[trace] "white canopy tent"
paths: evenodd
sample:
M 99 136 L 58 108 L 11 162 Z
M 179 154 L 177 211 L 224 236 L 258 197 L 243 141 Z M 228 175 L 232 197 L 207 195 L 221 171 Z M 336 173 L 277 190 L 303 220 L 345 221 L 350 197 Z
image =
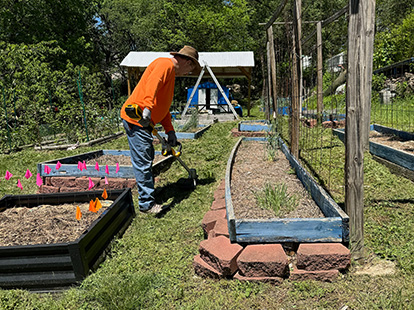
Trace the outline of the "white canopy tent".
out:
M 199 60 L 202 70 L 199 75 L 197 74 L 190 74 L 186 77 L 193 77 L 198 79 L 194 89 L 196 89 L 202 77 L 213 78 L 219 89 L 222 89 L 216 78 L 247 78 L 249 83 L 248 94 L 248 98 L 249 110 L 250 108 L 250 92 L 252 68 L 254 67 L 254 55 L 252 51 L 238 51 L 234 52 L 199 52 Z M 131 79 L 133 78 L 137 80 L 151 62 L 157 58 L 162 57 L 173 57 L 167 52 L 141 52 L 131 51 L 122 61 L 120 65 L 127 68 L 128 72 L 128 95 L 132 93 L 131 86 Z M 226 95 L 224 95 L 230 107 L 237 118 L 237 116 Z M 188 107 L 189 101 L 187 103 L 186 109 Z

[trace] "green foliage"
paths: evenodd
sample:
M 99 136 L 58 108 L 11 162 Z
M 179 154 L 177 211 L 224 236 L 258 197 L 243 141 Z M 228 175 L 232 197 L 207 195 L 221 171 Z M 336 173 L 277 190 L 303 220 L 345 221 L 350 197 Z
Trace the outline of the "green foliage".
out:
M 283 183 L 273 185 L 269 183 L 266 183 L 263 190 L 255 193 L 256 198 L 259 206 L 264 209 L 271 210 L 275 212 L 276 216 L 287 213 L 291 211 L 296 207 L 297 203 L 297 196 L 287 193 L 287 185 Z
M 385 75 L 382 73 L 380 74 L 374 74 L 372 77 L 372 90 L 375 92 L 377 92 L 383 89 L 385 84 L 386 79 L 387 79 Z
M 199 121 L 198 109 L 192 109 L 191 112 L 190 117 L 188 120 L 179 131 L 185 132 L 198 127 Z

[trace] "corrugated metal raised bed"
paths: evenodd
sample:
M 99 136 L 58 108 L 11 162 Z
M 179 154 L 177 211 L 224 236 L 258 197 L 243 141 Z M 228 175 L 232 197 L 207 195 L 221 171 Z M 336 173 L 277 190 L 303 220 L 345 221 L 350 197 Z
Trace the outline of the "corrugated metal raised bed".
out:
M 231 241 L 241 243 L 272 243 L 295 242 L 299 243 L 314 242 L 338 242 L 347 243 L 349 240 L 349 218 L 346 214 L 326 192 L 323 188 L 319 186 L 311 176 L 303 169 L 299 163 L 290 153 L 288 149 L 280 138 L 279 141 L 282 151 L 294 169 L 298 178 L 309 193 L 325 217 L 323 218 L 292 218 L 250 219 L 236 218 L 233 207 L 231 189 L 231 177 L 236 153 L 242 141 L 247 139 L 240 138 L 233 149 L 230 156 L 227 164 L 225 182 L 225 196 L 229 234 Z
M 82 170 L 78 169 L 78 162 L 86 161 L 91 159 L 95 159 L 99 160 L 100 156 L 108 155 L 117 156 L 130 156 L 130 150 L 99 150 L 90 152 L 40 163 L 37 164 L 37 170 L 41 177 L 61 176 L 77 176 L 100 177 L 105 177 L 107 176 L 121 178 L 127 178 L 136 179 L 133 170 L 132 165 L 119 165 L 119 172 L 116 172 L 117 168 L 113 165 L 108 166 L 109 175 L 102 167 L 99 171 L 95 169 L 95 165 L 87 165 L 87 169 Z M 154 177 L 169 167 L 175 159 L 175 157 L 171 155 L 166 157 L 153 165 L 153 171 Z M 50 172 L 46 174 L 45 169 L 46 164 L 50 168 Z M 61 167 L 56 170 L 56 165 L 58 161 L 61 163 Z M 155 154 L 160 155 L 161 151 L 156 151 Z
M 0 246 L 0 287 L 4 289 L 19 288 L 41 291 L 50 291 L 65 288 L 77 284 L 89 274 L 90 270 L 95 270 L 100 262 L 104 259 L 104 254 L 113 238 L 122 234 L 130 224 L 135 214 L 131 191 L 130 189 L 108 191 L 108 200 L 114 200 L 112 204 L 108 207 L 104 211 L 76 241 L 65 243 L 12 246 Z M 88 202 L 92 199 L 102 195 L 102 191 L 89 191 L 87 192 L 5 196 L 0 201 L 0 213 L 8 208 L 21 207 L 35 208 L 41 204 L 56 205 L 67 203 L 75 203 Z

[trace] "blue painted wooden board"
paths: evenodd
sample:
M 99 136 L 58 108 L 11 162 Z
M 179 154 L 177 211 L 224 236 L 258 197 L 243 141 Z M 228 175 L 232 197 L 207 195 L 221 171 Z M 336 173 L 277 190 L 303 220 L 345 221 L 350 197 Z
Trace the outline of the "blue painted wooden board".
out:
M 201 137 L 211 126 L 212 125 L 207 125 L 209 126 L 204 126 L 200 129 L 194 133 L 188 132 L 176 132 L 177 139 L 197 139 Z M 159 132 L 160 136 L 161 136 L 165 138 L 168 136 L 163 132 Z
M 370 141 L 369 146 L 370 153 L 377 156 L 387 160 L 404 168 L 414 171 L 414 155 L 410 154 L 411 153 L 401 151 L 381 144 Z M 345 133 L 343 129 L 336 129 L 332 132 L 345 144 Z M 372 127 L 370 127 L 374 129 L 379 127 Z
M 242 141 L 250 140 L 252 139 L 240 138 L 233 149 L 227 163 L 225 183 L 225 195 L 229 235 L 231 241 L 236 242 L 249 243 L 282 242 L 349 242 L 349 218 L 346 214 L 326 192 L 323 188 L 319 186 L 311 176 L 301 167 L 299 163 L 290 153 L 283 141 L 279 140 L 282 150 L 296 172 L 298 177 L 304 186 L 310 193 L 312 197 L 323 213 L 326 217 L 325 218 L 289 219 L 270 219 L 266 220 L 250 219 L 236 219 L 232 203 L 230 186 L 231 182 L 231 172 L 236 152 Z
M 109 174 L 105 173 L 105 166 L 101 165 L 99 171 L 95 170 L 95 165 L 87 165 L 87 169 L 80 171 L 78 168 L 78 161 L 86 161 L 95 158 L 99 161 L 99 157 L 105 155 L 122 156 L 130 156 L 130 150 L 99 150 L 90 152 L 40 163 L 37 164 L 37 171 L 41 177 L 52 176 L 76 176 L 101 177 L 126 178 L 130 178 L 135 179 L 135 177 L 132 166 L 120 165 L 118 173 L 116 173 L 116 166 L 108 166 Z M 163 168 L 172 163 L 175 159 L 173 156 L 169 156 L 153 165 L 153 172 L 154 176 L 158 175 Z M 47 174 L 43 171 L 46 165 L 51 168 L 51 172 Z M 63 165 L 58 169 L 55 168 L 56 164 L 58 161 Z M 160 155 L 161 151 L 156 151 L 155 154 Z
M 268 131 L 270 130 L 270 126 L 266 121 L 262 120 L 258 120 L 256 121 L 243 121 L 238 124 L 238 130 L 241 131 L 248 131 L 252 132 L 261 131 Z
M 375 130 L 382 133 L 386 134 L 390 134 L 396 136 L 397 136 L 406 141 L 410 140 L 414 140 L 414 134 L 409 132 L 397 130 L 393 128 L 388 127 L 376 124 L 372 124 L 374 125 L 371 125 L 371 130 Z

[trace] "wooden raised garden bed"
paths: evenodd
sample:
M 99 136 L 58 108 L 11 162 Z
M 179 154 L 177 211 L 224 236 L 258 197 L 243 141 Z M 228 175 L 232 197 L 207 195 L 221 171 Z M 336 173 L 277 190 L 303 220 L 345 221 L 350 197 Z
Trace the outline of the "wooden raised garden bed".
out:
M 292 242 L 296 243 L 317 242 L 336 242 L 347 243 L 349 240 L 349 218 L 345 213 L 325 191 L 315 181 L 301 166 L 297 160 L 292 156 L 284 143 L 279 139 L 281 150 L 293 169 L 297 177 L 318 207 L 323 215 L 317 218 L 312 218 L 295 216 L 294 218 L 274 218 L 270 217 L 262 218 L 238 218 L 233 205 L 231 188 L 232 182 L 233 168 L 235 164 L 236 153 L 243 142 L 248 140 L 245 138 L 240 138 L 233 149 L 229 158 L 227 165 L 225 181 L 225 198 L 226 204 L 229 235 L 231 241 L 241 243 L 279 243 Z M 264 160 L 257 155 L 254 160 Z M 245 209 L 249 209 L 250 206 L 243 205 Z M 252 152 L 258 152 L 255 148 Z M 255 138 L 256 141 L 261 138 Z
M 375 131 L 385 136 L 391 137 L 394 142 L 387 145 L 388 141 L 370 137 L 369 148 L 370 153 L 374 156 L 374 158 L 380 159 L 381 163 L 387 165 L 391 170 L 403 175 L 413 180 L 414 180 L 414 150 L 411 146 L 412 151 L 409 151 L 405 148 L 400 147 L 401 142 L 406 141 L 406 142 L 413 141 L 414 146 L 414 134 L 413 134 L 374 124 L 375 125 L 371 125 L 371 133 Z M 345 129 L 336 129 L 332 132 L 343 142 L 345 142 Z M 371 141 L 375 139 L 378 142 Z
M 197 139 L 201 137 L 211 126 L 211 124 L 206 126 L 200 125 L 195 132 L 183 132 L 177 131 L 176 133 L 177 139 Z M 163 132 L 159 132 L 159 134 L 163 137 L 167 137 L 167 135 Z
M 266 131 L 264 132 L 269 131 L 271 126 L 270 125 L 267 121 L 263 120 L 252 120 L 248 121 L 243 121 L 238 124 L 238 130 L 240 131 L 255 132 Z
M 105 165 L 100 164 L 100 169 L 99 171 L 95 169 L 95 163 L 87 165 L 87 169 L 82 170 L 78 169 L 78 162 L 93 160 L 99 161 L 99 157 L 107 155 L 114 156 L 123 156 L 130 157 L 130 150 L 99 150 L 90 152 L 44 162 L 37 164 L 37 171 L 41 177 L 52 176 L 77 176 L 102 177 L 131 178 L 135 179 L 135 177 L 131 163 L 125 165 L 120 164 L 118 173 L 115 165 L 108 165 L 109 174 L 106 173 L 105 169 Z M 174 156 L 168 156 L 157 162 L 153 166 L 153 173 L 155 177 L 166 168 L 167 170 L 175 159 Z M 45 167 L 46 165 L 52 169 L 49 173 L 45 173 Z M 56 165 L 58 161 L 61 163 L 61 167 L 56 170 Z M 156 151 L 155 154 L 160 155 L 160 151 Z
M 46 244 L 34 244 L 10 246 L 0 246 L 0 287 L 4 289 L 19 288 L 41 291 L 51 291 L 75 285 L 87 276 L 89 272 L 95 270 L 99 264 L 104 258 L 106 250 L 115 236 L 120 236 L 130 224 L 135 214 L 131 191 L 129 188 L 122 190 L 109 190 L 107 200 L 114 202 L 106 207 L 102 207 L 103 211 L 99 216 L 75 241 L 62 243 Z M 103 191 L 89 191 L 87 192 L 5 196 L 0 201 L 0 213 L 12 208 L 25 207 L 33 210 L 40 205 L 57 206 L 68 203 L 74 204 L 73 217 L 75 217 L 76 203 L 84 203 L 102 196 Z M 63 233 L 57 229 L 51 233 L 58 234 Z

